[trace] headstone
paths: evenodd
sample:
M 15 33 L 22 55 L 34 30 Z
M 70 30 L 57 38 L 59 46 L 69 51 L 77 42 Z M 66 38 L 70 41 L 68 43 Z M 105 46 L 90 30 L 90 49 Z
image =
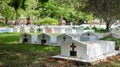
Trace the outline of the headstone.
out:
M 43 33 L 43 30 L 41 28 L 37 28 L 37 32 L 39 33 Z
M 35 33 L 35 28 L 31 27 L 30 26 L 29 32 L 31 33 Z
M 21 26 L 20 28 L 20 32 L 25 32 L 25 30 L 24 26 Z
M 93 41 L 98 40 L 98 36 L 95 34 L 91 32 L 84 32 L 86 33 L 82 33 L 80 37 L 80 41 Z
M 66 34 L 72 34 L 72 29 L 70 28 L 66 28 L 65 31 Z
M 76 30 L 76 34 L 80 34 L 83 33 L 84 29 L 83 27 L 77 27 Z
M 32 42 L 30 43 L 34 44 L 38 44 L 38 39 L 36 35 L 32 35 L 32 40 L 31 38 Z
M 61 28 L 59 28 L 55 27 L 54 29 L 54 33 L 61 33 Z
M 50 28 L 46 28 L 45 31 L 47 33 L 52 33 L 52 29 Z
M 0 33 L 11 32 L 13 32 L 12 28 L 0 28 Z
M 62 41 L 63 42 L 67 42 L 65 41 L 70 42 L 68 41 L 72 40 L 72 37 L 66 34 L 60 34 L 62 35 L 58 35 L 57 38 L 57 45 L 61 46 Z
M 20 37 L 20 43 L 31 43 L 31 40 L 32 36 L 30 34 L 24 33 L 25 34 L 21 34 Z
M 14 26 L 13 31 L 14 32 L 20 32 L 20 26 Z
M 50 36 L 48 34 L 42 33 L 43 34 L 39 34 L 38 37 L 38 43 L 42 45 L 50 45 Z
M 69 41 L 63 42 L 62 41 L 61 48 L 61 54 L 59 55 L 53 56 L 53 58 L 65 59 L 69 60 L 73 60 L 83 62 L 91 63 L 91 64 L 96 62 L 97 60 L 104 59 L 110 56 L 116 55 L 120 52 L 116 51 L 115 50 L 115 42 L 113 41 L 94 41 L 90 42 L 92 41 L 87 42 L 83 42 L 74 40 L 70 40 L 72 41 L 67 42 Z

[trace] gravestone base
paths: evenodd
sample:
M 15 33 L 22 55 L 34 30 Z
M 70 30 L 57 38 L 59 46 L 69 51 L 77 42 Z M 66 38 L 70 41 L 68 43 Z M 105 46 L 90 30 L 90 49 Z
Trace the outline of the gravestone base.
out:
M 100 60 L 105 59 L 108 57 L 114 56 L 118 54 L 120 54 L 120 51 L 114 51 L 114 52 L 107 54 L 106 54 L 92 58 L 85 58 L 87 59 L 78 58 L 74 56 L 68 56 L 70 57 L 60 55 L 52 56 L 52 58 L 59 59 L 71 60 L 85 63 L 90 63 L 88 64 L 94 65 L 100 62 L 103 62 Z

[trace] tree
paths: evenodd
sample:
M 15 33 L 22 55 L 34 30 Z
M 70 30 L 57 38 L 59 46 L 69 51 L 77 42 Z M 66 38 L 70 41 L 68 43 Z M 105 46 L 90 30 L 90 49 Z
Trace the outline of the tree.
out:
M 111 20 L 116 19 L 118 19 L 120 16 L 120 12 L 119 14 L 120 8 L 120 0 L 85 0 L 86 5 L 83 10 L 86 12 L 89 12 L 93 13 L 94 16 L 97 17 L 104 19 L 104 20 L 106 23 L 106 28 L 109 32 L 109 29 L 113 22 L 111 22 Z
M 8 4 L 10 0 L 1 0 L 0 3 L 0 5 L 1 11 L 0 11 L 2 15 L 5 19 L 5 23 L 7 24 L 9 19 L 13 19 L 14 17 L 14 9 L 7 4 L 7 2 Z
M 24 10 L 26 9 L 26 5 L 25 4 L 26 0 L 10 0 L 9 6 L 13 7 L 15 10 L 15 24 L 17 24 L 17 19 L 18 19 L 17 15 L 18 13 L 18 9 L 20 9 L 20 8 Z

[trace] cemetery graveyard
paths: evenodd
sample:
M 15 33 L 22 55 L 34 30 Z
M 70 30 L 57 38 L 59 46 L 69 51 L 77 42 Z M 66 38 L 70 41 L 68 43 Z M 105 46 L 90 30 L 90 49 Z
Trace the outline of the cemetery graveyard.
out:
M 24 36 L 20 36 L 20 41 L 21 39 L 22 43 L 26 43 L 24 42 L 31 44 L 45 45 L 57 46 L 61 47 L 61 54 L 59 55 L 51 56 L 52 58 L 59 59 L 63 59 L 77 61 L 87 63 L 93 64 L 97 64 L 97 62 L 107 58 L 110 57 L 115 56 L 120 53 L 118 52 L 120 51 L 116 51 L 115 48 L 115 42 L 113 41 L 106 41 L 100 40 L 98 39 L 98 35 L 97 35 L 93 32 L 89 31 L 78 34 L 80 35 L 76 34 L 70 34 L 66 33 L 62 34 L 62 33 L 56 36 L 48 34 L 51 33 L 48 30 L 52 31 L 51 30 L 49 27 L 49 29 L 47 28 L 47 32 L 46 33 L 42 33 L 37 35 L 31 35 L 31 36 L 25 33 L 25 34 L 22 35 Z M 28 35 L 29 37 L 26 36 Z M 37 37 L 34 37 L 35 36 Z M 37 41 L 34 41 L 35 40 Z
M 57 31 L 57 30 L 52 27 L 51 29 L 50 27 L 42 31 L 45 33 L 40 32 L 36 34 L 31 34 L 28 30 L 32 27 L 30 25 L 29 29 L 25 29 L 22 32 L 20 31 L 20 27 L 15 27 L 15 31 L 17 31 L 22 33 L 20 33 L 19 37 L 18 35 L 19 41 L 16 43 L 25 44 L 30 44 L 26 46 L 28 46 L 32 44 L 34 45 L 32 47 L 37 45 L 38 46 L 44 46 L 46 47 L 53 46 L 57 48 L 58 47 L 60 47 L 58 53 L 53 54 L 49 56 L 50 58 L 55 59 L 59 59 L 57 60 L 61 59 L 74 61 L 86 63 L 86 64 L 89 63 L 95 65 L 93 64 L 98 64 L 103 61 L 100 60 L 102 60 L 109 57 L 115 56 L 120 53 L 118 52 L 120 51 L 116 51 L 115 48 L 115 42 L 113 41 L 109 41 L 99 40 L 99 36 L 99 35 L 94 32 L 90 31 L 85 31 L 84 33 L 82 29 L 80 33 L 75 33 L 75 32 L 74 30 L 74 33 L 70 34 L 70 30 L 69 33 L 67 30 L 67 33 L 65 28 L 63 33 L 62 31 L 60 34 L 56 33 L 58 35 L 55 35 L 55 31 Z M 61 28 L 57 27 L 58 30 L 64 29 L 62 28 Z M 101 37 L 107 36 L 107 34 L 105 35 L 100 36 Z M 35 33 L 33 29 L 32 28 L 32 33 L 34 33 Z M 78 28 L 74 29 L 75 31 L 77 29 Z M 4 32 L 0 33 L 3 34 L 3 33 Z M 38 50 L 41 51 L 43 50 Z M 26 30 L 27 30 L 26 32 L 25 30 Z M 52 31 L 54 32 L 51 32 Z
M 120 0 L 0 0 L 0 67 L 120 67 Z

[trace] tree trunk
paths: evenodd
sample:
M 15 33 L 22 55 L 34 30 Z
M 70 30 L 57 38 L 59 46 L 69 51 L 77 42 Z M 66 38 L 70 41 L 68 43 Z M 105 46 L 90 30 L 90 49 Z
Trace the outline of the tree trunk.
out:
M 27 24 L 25 25 L 27 25 L 31 24 L 30 17 L 28 17 L 27 20 Z
M 110 23 L 111 19 L 107 19 L 109 18 L 105 19 L 106 25 L 106 29 L 109 33 Z
M 15 25 L 19 24 L 18 23 L 17 16 L 17 10 L 15 10 Z
M 8 18 L 5 18 L 5 24 L 9 23 L 8 22 Z
M 106 22 L 106 30 L 109 31 L 109 24 L 110 26 L 109 22 Z

